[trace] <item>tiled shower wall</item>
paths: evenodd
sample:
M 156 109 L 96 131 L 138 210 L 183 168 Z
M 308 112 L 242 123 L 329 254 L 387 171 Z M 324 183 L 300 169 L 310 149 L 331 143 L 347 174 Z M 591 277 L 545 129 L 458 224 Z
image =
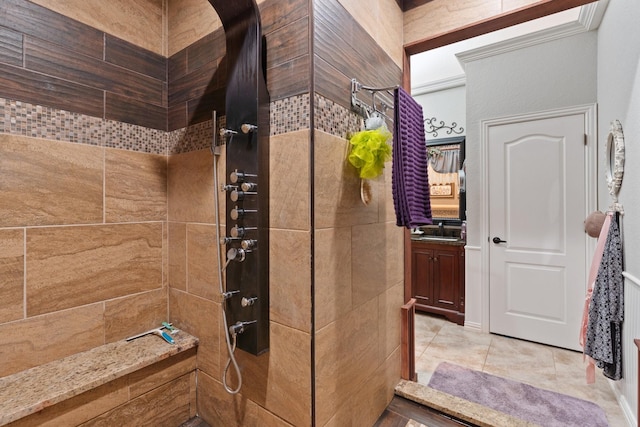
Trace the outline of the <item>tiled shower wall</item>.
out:
M 0 330 L 13 344 L 0 347 L 0 355 L 13 358 L 7 369 L 17 370 L 144 330 L 168 318 L 202 340 L 198 353 L 199 413 L 213 425 L 311 425 L 312 335 L 316 334 L 316 424 L 361 425 L 375 419 L 388 402 L 399 375 L 399 306 L 402 302 L 402 235 L 393 225 L 389 174 L 373 182 L 374 201 L 366 207 L 359 200 L 360 184 L 353 170 L 346 166 L 347 134 L 360 129 L 362 120 L 349 111 L 350 77 L 359 77 L 365 84 L 386 85 L 400 82 L 400 69 L 335 0 L 314 1 L 316 25 L 310 29 L 309 0 L 263 1 L 260 5 L 267 45 L 267 77 L 271 100 L 270 174 L 271 178 L 271 349 L 260 358 L 239 353 L 245 376 L 242 395 L 233 397 L 222 390 L 221 377 L 226 359 L 217 295 L 213 193 L 213 157 L 208 149 L 213 128 L 206 109 L 223 108 L 218 98 L 221 89 L 215 82 L 225 65 L 220 57 L 201 55 L 220 43 L 217 31 L 186 45 L 169 57 L 167 78 L 148 76 L 161 82 L 160 102 L 129 89 L 125 83 L 100 73 L 115 66 L 66 40 L 94 30 L 22 0 L 9 0 L 12 6 L 28 10 L 43 28 L 65 28 L 60 44 L 69 62 L 47 69 L 65 76 L 30 69 L 32 62 L 19 61 L 16 49 L 29 48 L 28 38 L 45 37 L 51 44 L 57 38 L 38 33 L 10 8 L 0 24 L 16 43 L 0 44 L 0 68 L 5 71 L 0 78 L 1 145 L 0 220 L 0 258 L 0 270 L 10 283 L 0 293 L 10 304 L 0 310 Z M 132 105 L 121 110 L 112 108 L 109 99 L 119 97 Z M 310 59 L 315 61 L 315 94 L 311 98 Z M 82 94 L 100 92 L 104 103 L 93 103 Z M 121 40 L 122 54 L 136 52 L 135 46 Z M 211 7 L 204 0 L 185 2 L 194 8 Z M 312 283 L 315 290 L 315 318 L 312 322 Z M 309 32 L 314 31 L 314 51 L 310 51 Z M 157 120 L 158 107 L 165 112 L 166 121 Z M 224 162 L 220 162 L 219 177 L 225 179 Z M 315 132 L 311 134 L 313 101 Z
M 314 273 L 316 426 L 372 426 L 393 397 L 393 390 L 400 378 L 400 307 L 403 303 L 403 233 L 395 224 L 391 188 L 391 171 L 388 163 L 384 176 L 368 181 L 372 188 L 372 201 L 365 206 L 360 199 L 360 181 L 355 170 L 345 160 L 349 149 L 348 134 L 362 129 L 362 123 L 349 114 L 351 77 L 366 85 L 383 88 L 401 83 L 402 73 L 390 54 L 360 26 L 338 0 L 314 0 L 314 21 L 315 132 L 313 144 L 314 172 Z M 390 31 L 402 31 L 401 12 L 395 0 L 372 2 L 382 10 L 395 11 L 374 17 L 368 15 L 367 20 L 379 20 L 372 26 Z M 364 91 L 360 96 L 367 99 Z

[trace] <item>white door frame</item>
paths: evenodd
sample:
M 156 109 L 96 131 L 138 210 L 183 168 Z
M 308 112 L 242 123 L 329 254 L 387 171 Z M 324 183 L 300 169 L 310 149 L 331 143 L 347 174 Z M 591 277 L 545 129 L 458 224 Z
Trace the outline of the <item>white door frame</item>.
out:
M 489 302 L 490 262 L 489 255 L 490 251 L 489 232 L 489 171 L 487 166 L 489 159 L 489 129 L 494 126 L 509 124 L 540 119 L 546 119 L 581 114 L 585 117 L 585 185 L 586 195 L 585 218 L 597 208 L 597 104 L 588 104 L 556 109 L 525 114 L 508 116 L 480 121 L 481 132 L 480 149 L 481 156 L 480 171 L 482 193 L 480 212 L 481 237 L 480 249 L 481 275 L 480 279 L 481 293 L 481 331 L 489 333 Z M 585 256 L 585 265 L 589 267 L 595 244 L 595 239 L 589 239 L 585 232 L 586 247 Z M 576 340 L 580 332 L 576 331 Z M 586 281 L 584 285 L 586 293 Z

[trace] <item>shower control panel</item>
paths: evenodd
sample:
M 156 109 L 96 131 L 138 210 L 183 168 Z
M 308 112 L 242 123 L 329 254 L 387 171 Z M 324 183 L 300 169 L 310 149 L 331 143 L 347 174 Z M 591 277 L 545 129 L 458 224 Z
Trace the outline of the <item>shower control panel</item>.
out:
M 226 195 L 226 234 L 220 243 L 226 246 L 226 290 L 235 294 L 224 302 L 228 325 L 241 324 L 245 327 L 234 329 L 237 347 L 250 353 L 258 355 L 267 350 L 269 345 L 269 304 L 268 281 L 269 277 L 268 190 L 268 160 L 265 140 L 260 138 L 260 127 L 243 122 L 238 131 L 224 129 L 219 133 L 226 138 L 227 158 L 226 156 L 227 182 L 223 189 Z

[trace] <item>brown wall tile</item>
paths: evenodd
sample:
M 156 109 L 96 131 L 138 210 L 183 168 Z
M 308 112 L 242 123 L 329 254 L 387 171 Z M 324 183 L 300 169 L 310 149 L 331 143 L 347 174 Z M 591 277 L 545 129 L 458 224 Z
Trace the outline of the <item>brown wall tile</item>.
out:
M 166 220 L 167 198 L 167 160 L 165 156 L 113 149 L 105 149 L 105 222 L 161 221 Z
M 272 68 L 278 65 L 292 60 L 298 57 L 309 54 L 309 21 L 308 17 L 304 17 L 296 21 L 292 21 L 288 24 L 266 35 L 268 50 L 266 65 L 267 68 Z
M 304 55 L 302 56 L 269 69 L 267 69 L 267 87 L 272 101 L 306 93 L 309 93 L 311 84 L 309 76 L 310 62 L 310 55 Z
M 11 427 L 56 427 L 64 425 L 69 426 L 77 426 L 118 406 L 127 402 L 129 395 L 126 378 L 120 378 L 59 403 L 8 425 Z
M 8 65 L 0 64 L 0 96 L 8 98 L 85 114 L 96 117 L 103 117 L 103 91 L 64 80 Z
M 0 276 L 1 280 L 0 293 L 0 323 L 21 319 L 24 317 L 24 232 L 22 229 L 18 230 L 0 230 Z
M 129 224 L 33 229 L 27 231 L 27 314 L 31 316 L 110 299 L 162 287 L 162 223 L 148 223 L 146 224 Z
M 178 223 L 170 222 L 169 225 L 168 237 L 169 251 L 169 286 L 172 288 L 186 291 L 186 277 L 187 273 L 186 262 L 186 229 L 187 225 L 184 223 Z
M 310 332 L 311 308 L 311 241 L 309 232 L 270 229 L 270 246 L 269 250 L 270 262 L 269 280 L 270 320 L 308 333 Z
M 352 286 L 351 282 L 352 248 L 351 227 L 338 228 L 320 229 L 316 230 L 314 237 L 314 258 L 315 294 L 314 298 L 315 308 L 315 325 L 318 330 L 348 313 L 352 308 Z M 360 253 L 359 249 L 356 253 Z
M 316 419 L 317 425 L 324 426 L 337 411 L 344 410 L 345 405 L 349 405 L 349 398 L 364 386 L 365 382 L 375 371 L 379 365 L 378 360 L 378 341 L 377 336 L 379 315 L 378 314 L 378 300 L 375 298 L 360 306 L 339 320 L 328 325 L 316 333 Z
M 211 224 L 215 222 L 214 205 L 213 163 L 214 159 L 209 149 L 205 149 L 182 154 L 169 156 L 168 167 L 168 220 L 174 221 L 207 223 Z M 218 162 L 219 170 L 219 181 L 222 185 L 225 181 L 225 161 Z M 223 208 L 225 203 L 221 203 L 221 213 Z M 223 196 L 220 201 L 225 201 Z
M 314 53 L 333 68 L 324 67 L 319 71 L 325 74 L 316 83 L 315 91 L 342 105 L 348 105 L 350 94 L 350 84 L 343 87 L 341 98 L 335 98 L 335 94 L 331 87 L 332 79 L 328 77 L 338 71 L 347 79 L 356 78 L 362 83 L 371 86 L 388 86 L 399 84 L 402 79 L 402 70 L 377 43 L 354 19 L 337 0 L 316 0 L 314 4 L 315 23 L 314 32 Z M 325 88 L 326 82 L 330 85 Z
M 187 224 L 187 241 L 186 245 L 187 249 L 187 289 L 189 293 L 211 300 L 217 301 L 220 287 L 217 274 L 218 268 L 218 255 L 216 246 L 218 246 L 218 239 L 216 239 L 216 225 L 191 224 Z M 220 232 L 220 236 L 224 236 L 224 228 Z
M 194 70 L 177 79 L 169 81 L 168 92 L 168 105 L 171 106 L 181 102 L 186 102 L 190 100 L 198 100 L 208 93 L 226 86 L 226 66 L 221 67 L 221 60 L 215 60 L 206 63 Z
M 68 2 L 63 5 L 47 0 L 37 0 L 47 7 L 41 7 L 26 0 L 8 0 L 0 6 L 0 64 L 0 96 L 26 102 L 163 130 L 167 130 L 167 59 L 161 53 L 147 50 L 150 39 L 135 37 L 154 32 L 152 21 L 159 21 L 158 44 L 162 46 L 163 0 L 114 0 L 123 4 L 119 7 L 104 7 L 97 3 Z M 133 35 L 133 42 L 97 30 L 109 27 L 115 18 L 119 26 L 115 34 Z M 94 28 L 50 10 L 55 9 L 81 20 L 88 21 Z M 137 13 L 134 27 L 122 26 L 122 22 L 132 19 L 130 13 Z M 140 28 L 140 22 L 145 22 L 151 26 Z
M 170 319 L 174 326 L 199 338 L 199 343 L 197 356 L 198 364 L 198 369 L 206 372 L 215 378 L 220 379 L 220 373 L 222 369 L 220 362 L 222 352 L 227 352 L 220 329 L 221 317 L 220 304 L 170 288 L 169 292 L 170 304 Z
M 223 28 L 219 28 L 192 44 L 186 48 L 187 55 L 187 69 L 189 73 L 194 71 L 211 62 L 219 63 L 226 54 L 226 36 Z
M 167 55 L 164 48 L 163 31 L 163 0 L 113 0 L 109 2 L 95 1 L 86 1 L 33 0 L 33 2 L 76 20 L 78 26 L 81 22 L 89 26 L 113 35 L 141 47 L 159 54 Z
M 207 1 L 197 0 L 182 0 L 179 2 L 169 2 L 168 15 L 168 31 L 169 35 L 168 44 L 168 56 L 171 56 L 190 45 L 215 30 L 221 27 L 221 23 L 214 8 Z
M 94 304 L 82 307 L 27 319 L 20 321 L 0 325 L 0 333 L 3 338 L 3 344 L 0 348 L 0 358 L 3 362 L 0 366 L 0 376 L 8 375 L 104 344 L 103 304 Z
M 107 301 L 105 303 L 105 339 L 106 343 L 114 342 L 156 327 L 159 327 L 163 321 L 168 321 L 168 297 L 165 288 Z
M 0 27 L 0 62 L 16 66 L 22 66 L 23 60 L 23 51 L 22 34 L 16 31 L 9 30 L 9 29 Z
M 268 388 L 266 395 L 265 408 L 296 426 L 311 425 L 311 340 L 309 335 L 272 322 L 270 329 L 271 340 L 270 345 Z
M 262 426 L 261 422 L 261 418 L 258 418 L 258 410 L 259 406 L 255 403 L 248 399 L 238 399 L 239 396 L 235 396 L 230 394 L 225 391 L 221 383 L 203 371 L 198 371 L 198 388 L 197 403 L 199 416 L 211 426 L 240 427 L 249 426 Z
M 288 24 L 298 20 L 301 18 L 309 16 L 309 8 L 310 2 L 306 0 L 267 0 L 259 4 L 263 34 L 267 35 L 275 31 Z
M 200 123 L 212 119 L 212 111 L 217 111 L 218 117 L 224 115 L 226 106 L 225 104 L 226 88 L 219 88 L 206 93 L 200 98 L 189 100 L 187 104 L 187 122 L 190 124 Z
M 142 425 L 155 426 L 178 426 L 185 422 L 189 419 L 189 401 L 190 385 L 188 374 L 157 388 L 152 391 L 134 399 L 129 402 L 83 424 L 84 427 L 95 426 L 102 426 L 106 427 Z
M 106 33 L 105 38 L 105 61 L 119 66 L 162 81 L 167 81 L 167 58 L 163 55 L 146 50 L 126 41 Z
M 103 52 L 103 33 L 89 26 L 73 20 L 53 11 L 25 0 L 3 0 L 0 4 L 0 25 L 43 40 L 56 40 L 59 44 L 77 52 L 97 58 L 102 58 Z M 54 0 L 55 3 L 61 3 Z
M 106 92 L 105 95 L 105 107 L 104 118 L 108 120 L 112 120 L 136 125 L 154 129 L 167 130 L 167 108 L 163 106 L 159 106 L 124 96 Z
M 403 230 L 392 223 L 379 223 L 367 225 L 354 226 L 352 230 L 352 250 L 359 255 L 352 259 L 352 301 L 355 306 L 363 303 L 375 297 L 384 292 L 390 287 L 403 281 L 404 239 Z
M 310 230 L 309 186 L 309 143 L 310 135 L 308 130 L 303 130 L 270 137 L 269 151 L 270 159 L 269 165 L 270 187 L 269 211 L 270 217 L 269 223 L 271 228 Z M 296 166 L 292 170 L 292 165 Z
M 134 398 L 150 391 L 162 385 L 195 371 L 196 367 L 196 348 L 189 350 L 154 364 L 144 369 L 135 372 L 129 375 L 129 381 L 130 399 Z
M 378 197 L 375 193 L 371 202 L 367 205 L 363 204 L 360 197 L 360 179 L 355 168 L 347 162 L 348 148 L 349 144 L 347 140 L 316 131 L 315 146 L 315 174 L 314 180 L 315 186 L 315 228 L 323 228 L 368 223 L 374 223 L 378 221 Z
M 103 211 L 102 204 L 102 149 L 96 147 L 0 134 L 0 168 L 3 172 L 3 179 L 0 183 L 0 226 L 50 225 L 55 224 L 73 224 L 93 222 L 102 222 Z
M 26 68 L 37 72 L 75 82 L 91 87 L 131 98 L 158 106 L 164 106 L 162 95 L 162 83 L 164 79 L 160 80 L 111 64 L 102 60 L 80 55 L 68 49 L 60 47 L 53 43 L 27 37 L 25 41 L 25 64 Z
M 395 391 L 393 391 L 400 380 L 400 352 L 399 349 L 371 374 L 362 386 L 357 389 L 350 395 L 346 397 L 347 401 L 335 413 L 329 422 L 324 426 L 365 425 L 374 425 L 384 410 L 392 400 Z
M 243 382 L 243 395 L 295 426 L 306 426 L 311 425 L 311 336 L 304 332 L 271 322 L 270 327 L 270 347 L 269 352 L 257 357 L 243 352 L 237 352 L 239 365 L 243 367 L 243 378 L 250 378 L 252 382 Z
M 380 318 L 378 323 L 379 327 L 378 336 L 380 344 L 379 347 L 380 351 L 379 358 L 381 364 L 395 352 L 400 349 L 401 341 L 401 308 L 404 303 L 403 293 L 404 295 L 404 282 L 399 282 L 380 295 L 378 299 L 379 303 L 379 311 Z

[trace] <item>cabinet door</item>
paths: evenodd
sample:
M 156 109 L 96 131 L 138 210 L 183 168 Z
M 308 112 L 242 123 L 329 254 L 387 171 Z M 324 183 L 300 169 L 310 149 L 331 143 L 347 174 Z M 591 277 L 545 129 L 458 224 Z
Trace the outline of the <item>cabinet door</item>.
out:
M 413 296 L 418 304 L 427 305 L 431 305 L 433 300 L 432 265 L 433 251 L 420 248 L 414 248 L 412 251 L 412 288 Z
M 446 249 L 445 248 L 434 251 L 433 268 L 433 305 L 439 307 L 452 310 L 458 310 L 459 304 L 459 289 L 460 285 L 459 276 L 459 257 L 457 249 Z

